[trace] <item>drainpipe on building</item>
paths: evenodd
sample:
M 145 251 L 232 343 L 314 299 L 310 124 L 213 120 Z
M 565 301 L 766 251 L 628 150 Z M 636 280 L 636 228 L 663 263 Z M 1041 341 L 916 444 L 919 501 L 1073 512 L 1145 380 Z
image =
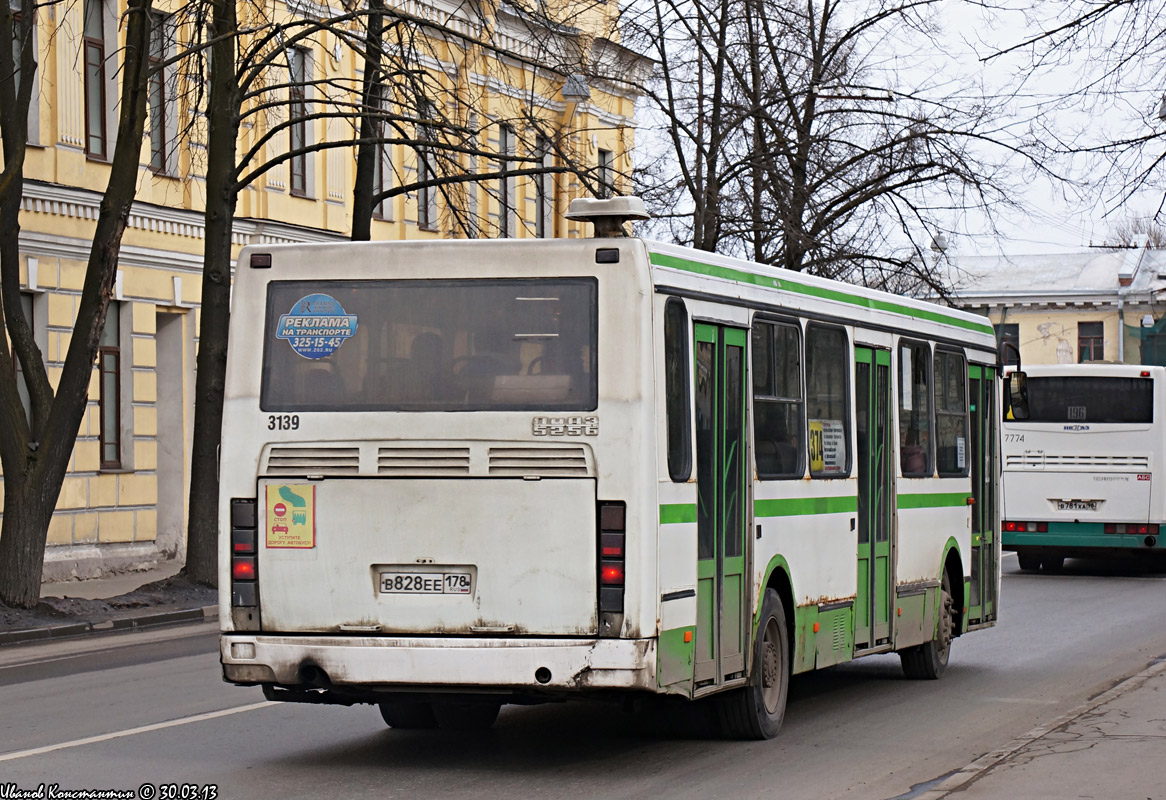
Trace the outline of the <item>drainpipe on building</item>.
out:
M 1118 306 L 1119 320 L 1119 363 L 1124 363 L 1124 340 L 1125 336 L 1124 327 L 1124 299 L 1121 295 L 1123 290 L 1119 288 Z

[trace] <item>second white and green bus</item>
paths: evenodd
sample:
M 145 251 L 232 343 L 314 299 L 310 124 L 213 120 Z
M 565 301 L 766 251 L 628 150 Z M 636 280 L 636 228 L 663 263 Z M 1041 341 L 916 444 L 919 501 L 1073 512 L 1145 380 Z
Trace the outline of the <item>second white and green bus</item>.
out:
M 1067 557 L 1108 557 L 1161 558 L 1166 552 L 1159 531 L 1166 522 L 1166 421 L 1158 410 L 1166 407 L 1166 368 L 1123 364 L 1082 364 L 1074 365 L 1033 365 L 1026 368 L 1028 402 L 1026 419 L 1017 419 L 1007 410 L 1003 424 L 1003 506 L 1002 542 L 1004 550 L 1017 552 L 1020 568 L 1027 571 L 1060 572 Z
M 999 370 L 993 330 L 984 318 L 929 303 L 635 237 L 568 240 L 404 242 L 244 248 L 234 287 L 221 462 L 221 662 L 226 681 L 262 687 L 269 700 L 376 705 L 394 728 L 486 728 L 506 703 L 669 696 L 715 704 L 725 733 L 735 737 L 771 738 L 782 723 L 791 675 L 878 653 L 898 653 L 909 677 L 938 678 L 947 667 L 953 638 L 996 621 L 999 588 L 998 481 Z M 621 197 L 579 210 L 600 222 L 635 205 Z

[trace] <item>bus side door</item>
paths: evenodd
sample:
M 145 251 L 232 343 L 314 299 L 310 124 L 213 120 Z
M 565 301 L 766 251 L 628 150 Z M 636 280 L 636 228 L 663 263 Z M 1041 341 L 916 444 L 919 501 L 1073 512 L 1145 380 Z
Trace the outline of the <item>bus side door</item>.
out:
M 747 611 L 745 558 L 747 498 L 745 443 L 746 330 L 697 322 L 695 326 L 695 383 L 698 553 L 697 618 L 694 678 L 696 689 L 744 676 Z
M 858 569 L 855 608 L 855 650 L 861 650 L 875 647 L 890 640 L 891 610 L 893 593 L 891 500 L 894 492 L 894 468 L 891 459 L 891 433 L 890 410 L 891 402 L 890 351 L 855 347 L 858 453 Z
M 998 424 L 995 400 L 995 368 L 978 365 L 969 365 L 969 407 L 971 420 L 972 512 L 972 535 L 971 578 L 968 619 L 971 624 L 988 621 L 996 618 L 996 600 L 998 565 L 996 533 L 997 503 L 997 428 Z

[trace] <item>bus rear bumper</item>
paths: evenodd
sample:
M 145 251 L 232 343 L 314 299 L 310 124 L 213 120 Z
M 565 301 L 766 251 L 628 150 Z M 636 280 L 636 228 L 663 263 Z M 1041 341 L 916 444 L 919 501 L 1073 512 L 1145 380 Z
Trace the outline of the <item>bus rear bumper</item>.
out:
M 504 640 L 500 639 L 301 636 L 223 634 L 219 643 L 225 681 L 246 685 L 273 684 L 285 686 L 326 685 L 340 690 L 367 691 L 485 690 L 583 691 L 596 689 L 655 690 L 655 640 L 577 639 Z

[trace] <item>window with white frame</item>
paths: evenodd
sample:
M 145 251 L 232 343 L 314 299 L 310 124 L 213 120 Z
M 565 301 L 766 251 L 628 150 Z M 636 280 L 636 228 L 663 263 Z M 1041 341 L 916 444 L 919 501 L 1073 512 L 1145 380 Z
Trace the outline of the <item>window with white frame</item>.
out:
M 12 13 L 13 31 L 12 53 L 14 64 L 13 89 L 14 94 L 19 91 L 21 79 L 21 64 L 23 51 L 21 41 L 23 17 L 19 0 L 11 0 L 9 7 Z M 39 144 L 39 66 L 33 73 L 32 90 L 30 95 L 27 128 L 27 143 L 31 145 Z M 37 51 L 37 24 L 34 10 L 33 22 L 29 31 L 29 41 L 35 58 Z
M 377 139 L 373 169 L 373 193 L 378 194 L 388 191 L 392 187 L 393 169 L 391 154 L 391 145 L 385 141 L 388 126 L 383 118 L 379 117 L 374 120 L 373 130 Z M 378 113 L 387 117 L 389 109 L 386 87 L 380 83 L 373 85 L 371 101 Z M 373 219 L 392 220 L 392 200 L 381 200 L 374 203 L 372 213 Z
M 12 355 L 18 394 L 24 409 L 26 420 L 30 428 L 33 426 L 34 420 L 30 395 L 23 367 L 15 352 Z M 31 293 L 21 292 L 20 298 L 21 309 L 27 321 L 30 330 L 35 330 L 34 307 L 34 297 Z
M 599 190 L 598 197 L 603 198 L 611 198 L 614 194 L 614 184 L 613 167 L 614 163 L 612 150 L 598 149 Z
M 151 13 L 151 23 L 149 53 L 148 100 L 148 128 L 150 144 L 150 169 L 159 174 L 172 174 L 176 172 L 177 166 L 173 144 L 177 133 L 177 127 L 174 76 L 173 68 L 165 65 L 166 60 L 173 55 L 175 32 L 173 17 L 160 13 Z
M 535 222 L 536 236 L 540 238 L 550 238 L 554 236 L 554 173 L 546 172 L 535 176 L 534 180 L 536 203 Z M 541 135 L 536 138 L 535 153 L 540 167 L 545 170 L 553 168 L 553 152 L 550 140 L 546 137 Z
M 310 69 L 310 56 L 304 48 L 293 47 L 288 49 L 289 79 L 289 151 L 291 155 L 289 165 L 290 190 L 293 195 L 306 197 L 308 193 L 308 157 L 304 150 L 308 145 L 307 98 L 307 82 Z
M 103 0 L 84 0 L 83 46 L 85 112 L 85 149 L 88 157 L 99 160 L 108 160 L 109 154 L 106 119 L 106 75 L 105 10 Z
M 121 360 L 121 334 L 120 303 L 110 301 L 98 349 L 99 390 L 100 444 L 100 469 L 122 469 Z
M 514 223 L 516 195 L 515 179 L 511 176 L 505 176 L 498 179 L 497 184 L 498 214 L 498 236 L 502 238 L 512 237 L 514 233 Z M 510 170 L 512 161 L 507 157 L 514 155 L 516 138 L 514 128 L 503 123 L 498 130 L 498 152 L 501 157 L 498 161 L 496 171 L 502 173 Z

